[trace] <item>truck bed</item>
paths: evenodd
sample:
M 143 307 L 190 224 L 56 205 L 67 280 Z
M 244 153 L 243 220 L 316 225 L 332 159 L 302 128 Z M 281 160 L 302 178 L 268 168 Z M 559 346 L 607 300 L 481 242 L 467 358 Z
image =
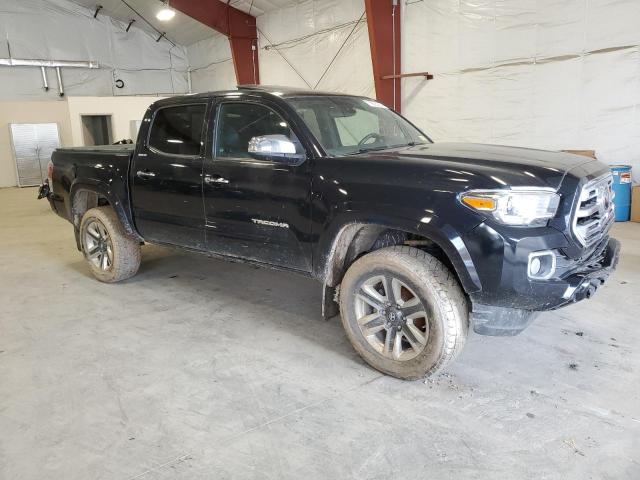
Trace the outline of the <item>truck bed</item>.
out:
M 71 147 L 62 147 L 56 149 L 60 152 L 81 153 L 89 152 L 94 153 L 101 153 L 116 154 L 120 153 L 125 154 L 131 154 L 135 148 L 135 144 L 121 144 L 117 145 L 107 145 L 93 146 Z
M 130 216 L 129 185 L 128 177 L 131 159 L 135 150 L 135 145 L 131 144 L 58 148 L 52 153 L 53 173 L 53 184 L 52 192 L 49 198 L 55 211 L 60 215 L 75 224 L 80 220 L 74 217 L 71 200 L 74 191 L 86 190 L 97 193 L 107 200 L 116 210 L 122 220 L 126 230 L 134 233 L 129 221 Z

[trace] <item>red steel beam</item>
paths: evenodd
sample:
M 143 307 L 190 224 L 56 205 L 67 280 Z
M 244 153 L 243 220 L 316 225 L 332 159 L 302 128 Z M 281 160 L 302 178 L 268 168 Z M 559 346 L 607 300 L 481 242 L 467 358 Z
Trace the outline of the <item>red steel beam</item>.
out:
M 229 39 L 236 78 L 238 84 L 259 84 L 259 72 L 257 52 L 257 35 L 256 18 L 219 0 L 171 0 L 170 5 L 174 8 L 202 23 L 227 36 Z
M 398 77 L 401 71 L 400 1 L 398 0 L 365 0 L 365 4 L 376 96 L 379 101 L 397 112 L 401 112 L 401 81 Z

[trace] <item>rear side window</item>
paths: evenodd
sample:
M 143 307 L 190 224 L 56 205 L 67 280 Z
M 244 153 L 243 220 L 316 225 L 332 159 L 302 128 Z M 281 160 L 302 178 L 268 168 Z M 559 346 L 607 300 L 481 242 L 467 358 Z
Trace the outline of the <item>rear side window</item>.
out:
M 148 145 L 154 149 L 167 154 L 196 156 L 200 154 L 206 105 L 202 104 L 196 104 L 162 108 L 156 112 L 150 131 Z

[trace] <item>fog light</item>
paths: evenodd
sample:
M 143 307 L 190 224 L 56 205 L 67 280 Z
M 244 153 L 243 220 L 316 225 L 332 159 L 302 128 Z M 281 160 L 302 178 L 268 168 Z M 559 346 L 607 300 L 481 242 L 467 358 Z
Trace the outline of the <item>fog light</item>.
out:
M 543 280 L 551 278 L 555 272 L 556 266 L 556 256 L 554 252 L 548 250 L 546 251 L 534 252 L 529 254 L 528 263 L 528 277 L 534 279 L 539 280 Z
M 532 276 L 537 276 L 539 273 L 542 265 L 539 257 L 534 257 L 531 261 L 529 270 Z

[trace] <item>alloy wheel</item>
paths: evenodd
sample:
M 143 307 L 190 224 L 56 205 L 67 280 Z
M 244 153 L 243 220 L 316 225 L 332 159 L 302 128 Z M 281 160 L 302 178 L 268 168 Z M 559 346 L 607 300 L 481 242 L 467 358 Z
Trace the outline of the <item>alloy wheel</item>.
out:
M 98 219 L 93 219 L 87 225 L 85 229 L 84 244 L 86 254 L 88 259 L 96 267 L 104 271 L 109 270 L 113 264 L 113 245 L 109 234 L 105 226 Z
M 405 361 L 416 357 L 426 347 L 429 333 L 429 328 L 427 311 L 419 297 L 415 293 L 406 283 L 390 275 L 377 275 L 364 280 L 354 297 L 356 318 L 362 334 L 369 344 L 380 354 L 392 360 Z

